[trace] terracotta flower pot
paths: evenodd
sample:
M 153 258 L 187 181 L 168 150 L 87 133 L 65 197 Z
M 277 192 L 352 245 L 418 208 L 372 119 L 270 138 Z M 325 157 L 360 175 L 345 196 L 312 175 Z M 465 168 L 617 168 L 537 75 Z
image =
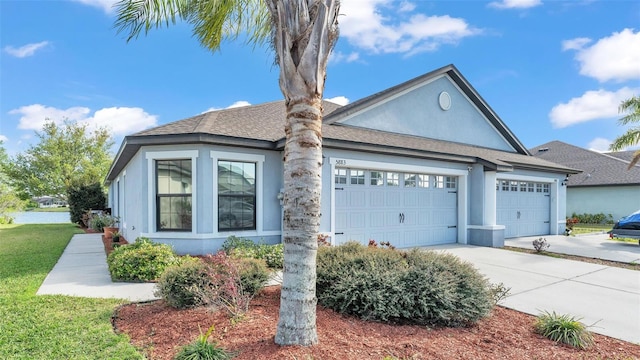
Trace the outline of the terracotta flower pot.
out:
M 117 227 L 104 227 L 104 235 L 106 239 L 111 239 L 114 233 L 119 231 L 119 228 Z

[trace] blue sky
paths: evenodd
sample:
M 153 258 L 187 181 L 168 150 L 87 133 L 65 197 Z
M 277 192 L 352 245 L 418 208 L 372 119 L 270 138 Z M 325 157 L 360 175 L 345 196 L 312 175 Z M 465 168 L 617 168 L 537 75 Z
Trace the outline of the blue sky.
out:
M 343 0 L 340 21 L 341 35 L 328 68 L 325 98 L 342 103 L 351 102 L 446 65 L 453 63 L 508 126 L 528 148 L 553 140 L 602 151 L 626 129 L 617 125 L 618 106 L 623 99 L 640 94 L 640 1 L 580 1 L 503 0 L 489 1 L 421 1 Z M 186 24 L 157 30 L 128 43 L 114 28 L 113 0 L 36 1 L 0 0 L 0 139 L 11 156 L 31 145 L 46 118 L 59 122 L 66 119 L 110 128 L 116 140 L 114 152 L 124 136 L 147 128 L 186 118 L 210 110 L 282 99 L 277 80 L 278 71 L 269 48 L 253 48 L 240 42 L 224 43 L 221 51 L 214 54 L 201 47 Z

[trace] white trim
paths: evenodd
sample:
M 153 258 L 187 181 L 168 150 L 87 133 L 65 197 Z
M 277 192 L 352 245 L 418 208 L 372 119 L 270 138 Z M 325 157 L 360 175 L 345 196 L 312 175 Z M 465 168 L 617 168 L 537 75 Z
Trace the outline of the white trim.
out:
M 192 164 L 192 174 L 191 178 L 192 194 L 192 227 L 191 232 L 181 232 L 178 234 L 196 234 L 197 230 L 197 179 L 198 175 L 197 168 L 197 159 L 199 155 L 199 150 L 184 150 L 182 151 L 163 151 L 147 152 L 145 156 L 147 160 L 147 188 L 148 186 L 147 200 L 148 226 L 146 236 L 156 238 L 163 238 L 163 234 L 175 234 L 172 232 L 162 232 L 155 229 L 156 210 L 155 203 L 156 196 L 155 191 L 156 186 L 155 173 L 155 166 L 154 161 L 159 160 L 184 159 L 187 158 L 191 160 Z
M 330 234 L 329 232 L 330 239 L 329 241 L 332 246 L 336 246 L 335 239 L 335 229 L 336 231 L 335 224 L 336 220 L 335 209 L 335 174 L 334 176 L 336 166 L 330 157 L 330 186 Z
M 558 180 L 557 179 L 548 177 L 530 176 L 524 175 L 512 174 L 498 173 L 495 180 L 502 180 L 500 179 L 508 180 L 512 180 L 527 181 L 543 183 L 552 183 Z M 495 188 L 495 183 L 493 185 Z
M 504 230 L 506 227 L 503 225 L 468 225 L 467 228 L 470 229 L 477 230 L 475 229 L 484 230 Z
M 468 176 L 468 169 L 456 169 L 427 166 L 422 166 L 405 164 L 401 164 L 362 160 L 358 160 L 343 158 L 335 158 L 333 157 L 329 159 L 330 163 L 333 167 L 356 169 L 358 169 L 392 171 L 403 172 L 415 172 L 424 173 L 432 175 L 443 175 Z
M 214 239 L 225 239 L 230 235 L 235 235 L 244 237 L 255 236 L 280 236 L 282 232 L 273 230 L 275 231 L 266 231 L 259 234 L 254 231 L 241 232 L 227 233 L 198 233 L 194 234 L 190 232 L 165 232 L 145 233 L 141 233 L 140 236 L 144 237 L 148 237 L 158 239 L 180 239 L 191 240 Z
M 212 205 L 212 210 L 214 214 L 213 223 L 213 236 L 227 236 L 231 235 L 246 236 L 268 236 L 267 232 L 263 232 L 263 225 L 264 211 L 263 207 L 264 201 L 263 197 L 264 177 L 263 169 L 266 155 L 215 151 L 213 149 L 210 153 L 213 166 L 212 174 L 213 178 Z M 256 162 L 256 230 L 248 231 L 228 231 L 220 232 L 218 229 L 218 193 L 217 189 L 218 185 L 218 166 L 217 164 L 219 160 L 237 161 L 246 162 Z

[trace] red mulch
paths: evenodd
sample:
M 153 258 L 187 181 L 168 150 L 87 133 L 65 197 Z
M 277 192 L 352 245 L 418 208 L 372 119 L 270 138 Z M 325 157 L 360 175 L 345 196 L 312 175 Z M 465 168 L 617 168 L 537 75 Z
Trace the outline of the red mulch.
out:
M 383 359 L 386 355 L 404 359 L 640 359 L 640 346 L 594 333 L 595 345 L 587 350 L 580 350 L 557 344 L 533 332 L 534 316 L 497 306 L 492 315 L 471 328 L 433 328 L 405 325 L 393 325 L 365 321 L 339 314 L 318 305 L 317 320 L 319 344 L 311 347 L 282 347 L 275 344 L 274 339 L 279 307 L 280 286 L 265 288 L 252 302 L 247 316 L 234 325 L 223 311 L 211 311 L 205 308 L 178 310 L 166 306 L 162 300 L 148 303 L 124 305 L 117 310 L 112 321 L 117 332 L 127 334 L 134 345 L 144 350 L 150 359 L 172 359 L 179 347 L 193 341 L 215 323 L 215 331 L 210 340 L 215 339 L 223 348 L 237 353 L 236 359 Z

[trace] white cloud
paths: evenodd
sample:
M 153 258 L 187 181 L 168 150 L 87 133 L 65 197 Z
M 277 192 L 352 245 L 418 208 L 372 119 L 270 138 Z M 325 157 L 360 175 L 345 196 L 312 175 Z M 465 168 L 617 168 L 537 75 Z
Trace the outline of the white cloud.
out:
M 5 46 L 4 51 L 9 54 L 15 57 L 22 58 L 33 56 L 35 52 L 47 46 L 50 43 L 47 41 L 41 41 L 43 42 L 27 44 L 23 46 L 16 48 L 12 46 Z
M 119 0 L 72 0 L 76 2 L 77 2 L 102 9 L 105 13 L 110 14 L 115 10 L 112 6 Z
M 640 92 L 640 88 L 634 89 L 625 87 L 615 92 L 601 90 L 585 92 L 581 97 L 573 98 L 566 103 L 559 104 L 553 107 L 549 114 L 553 128 L 562 128 L 576 124 L 592 120 L 599 119 L 611 118 L 619 116 L 618 107 L 623 100 L 627 99 Z
M 350 63 L 359 60 L 359 53 L 355 52 L 351 52 L 350 54 L 345 54 L 339 51 L 333 51 L 330 55 L 329 62 L 330 64 L 334 64 L 343 62 Z
M 0 141 L 5 142 L 9 141 L 8 140 L 8 138 L 4 135 L 0 134 Z
M 408 11 L 411 7 L 404 2 L 398 3 L 391 0 L 370 0 L 368 1 L 349 1 L 341 3 L 341 11 L 345 16 L 340 18 L 340 35 L 347 40 L 353 46 L 375 53 L 405 53 L 409 55 L 426 51 L 435 51 L 443 44 L 456 44 L 463 38 L 479 34 L 481 30 L 471 27 L 464 19 L 451 17 L 447 15 L 439 16 L 428 16 L 424 14 L 417 14 L 411 15 Z M 387 16 L 390 12 L 394 12 L 397 17 Z
M 640 31 L 634 33 L 633 29 L 625 29 L 620 32 L 613 33 L 611 36 L 602 38 L 590 47 L 584 47 L 590 42 L 582 38 L 570 40 L 563 42 L 563 49 L 570 49 L 578 51 L 575 58 L 580 64 L 580 74 L 594 78 L 601 82 L 613 80 L 620 82 L 635 79 L 640 79 Z
M 612 142 L 613 141 L 603 138 L 596 138 L 589 142 L 588 146 L 589 150 L 595 151 L 601 153 L 609 151 L 609 147 Z
M 563 51 L 570 50 L 578 50 L 582 49 L 585 45 L 591 42 L 592 40 L 588 38 L 576 38 L 574 39 L 562 41 L 562 49 Z
M 216 111 L 225 109 L 229 109 L 247 106 L 251 106 L 252 105 L 248 101 L 240 100 L 241 101 L 237 101 L 230 105 L 224 108 L 222 108 L 212 107 L 200 113 L 202 114 L 213 111 Z
M 349 99 L 343 96 L 336 96 L 336 97 L 324 99 L 327 101 L 332 102 L 339 105 L 347 105 L 350 101 Z
M 9 114 L 16 115 L 21 115 L 19 121 L 18 128 L 24 130 L 33 130 L 40 131 L 43 125 L 48 121 L 52 121 L 58 125 L 67 120 L 74 122 L 87 123 L 90 129 L 94 129 L 98 127 L 105 127 L 109 129 L 114 136 L 126 135 L 140 131 L 157 125 L 157 116 L 146 113 L 143 109 L 135 107 L 117 107 L 105 108 L 98 110 L 90 117 L 91 109 L 84 107 L 73 107 L 66 109 L 60 109 L 39 104 L 33 104 L 9 111 Z
M 525 9 L 535 7 L 543 4 L 541 0 L 502 0 L 500 1 L 496 1 L 489 3 L 489 7 L 501 9 Z

